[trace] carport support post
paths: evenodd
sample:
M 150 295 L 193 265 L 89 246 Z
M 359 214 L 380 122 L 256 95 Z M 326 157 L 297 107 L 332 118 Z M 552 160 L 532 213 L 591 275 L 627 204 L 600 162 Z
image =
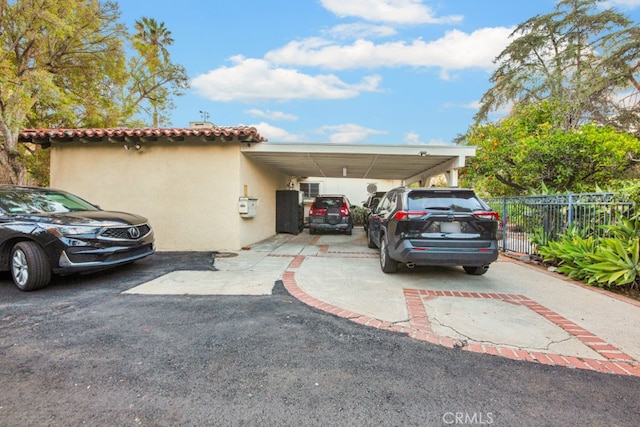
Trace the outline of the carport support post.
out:
M 448 183 L 449 187 L 457 187 L 458 185 L 458 172 L 457 168 L 453 168 L 451 169 L 444 174 L 447 178 Z

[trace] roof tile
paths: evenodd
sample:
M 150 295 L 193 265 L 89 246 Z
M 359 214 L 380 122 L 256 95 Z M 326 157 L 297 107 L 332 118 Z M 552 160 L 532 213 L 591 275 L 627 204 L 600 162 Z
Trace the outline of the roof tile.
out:
M 235 137 L 243 139 L 249 137 L 257 142 L 264 142 L 268 140 L 261 136 L 255 127 L 244 126 L 224 127 L 215 126 L 206 128 L 89 128 L 67 129 L 60 128 L 27 129 L 22 130 L 19 135 L 19 141 L 24 142 L 33 142 L 37 140 L 45 140 L 60 138 L 66 139 L 71 138 L 91 138 L 114 137 L 173 137 L 204 136 L 204 137 L 229 136 Z

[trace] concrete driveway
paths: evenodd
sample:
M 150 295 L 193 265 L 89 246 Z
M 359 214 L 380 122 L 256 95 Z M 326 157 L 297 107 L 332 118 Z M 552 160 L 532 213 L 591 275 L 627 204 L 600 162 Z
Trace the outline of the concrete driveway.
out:
M 382 274 L 378 262 L 378 251 L 367 248 L 364 232 L 359 227 L 352 235 L 326 234 L 309 235 L 307 231 L 297 236 L 282 234 L 239 252 L 220 252 L 213 261 L 216 271 L 175 271 L 126 291 L 130 294 L 215 295 L 269 295 L 275 281 L 280 280 L 292 295 L 309 305 L 361 324 L 407 334 L 414 338 L 447 347 L 538 363 L 623 375 L 640 376 L 640 328 L 630 326 L 640 323 L 640 303 L 568 280 L 562 276 L 503 256 L 482 276 L 467 275 L 461 268 L 402 268 L 395 274 Z

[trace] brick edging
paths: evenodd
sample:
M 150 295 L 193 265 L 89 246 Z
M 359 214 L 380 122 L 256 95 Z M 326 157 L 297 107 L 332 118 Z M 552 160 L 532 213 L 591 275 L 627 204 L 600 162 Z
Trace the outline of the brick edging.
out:
M 409 315 L 409 327 L 370 317 L 327 303 L 309 295 L 298 286 L 295 277 L 295 270 L 301 266 L 306 257 L 298 254 L 292 260 L 281 279 L 284 286 L 291 295 L 307 305 L 366 326 L 406 334 L 415 339 L 450 348 L 457 348 L 467 351 L 503 357 L 516 360 L 577 369 L 590 370 L 605 373 L 640 377 L 640 362 L 570 321 L 523 295 L 474 292 L 467 292 L 403 289 Z M 467 343 L 460 340 L 436 334 L 432 330 L 427 312 L 422 299 L 430 299 L 442 296 L 473 298 L 497 299 L 510 303 L 525 306 L 558 326 L 606 359 L 602 360 L 531 351 L 477 343 Z

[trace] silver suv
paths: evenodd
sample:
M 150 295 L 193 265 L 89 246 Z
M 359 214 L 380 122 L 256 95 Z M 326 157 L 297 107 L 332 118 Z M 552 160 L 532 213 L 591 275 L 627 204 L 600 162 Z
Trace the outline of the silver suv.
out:
M 492 210 L 471 189 L 449 188 L 414 188 L 400 187 L 388 191 L 370 215 L 367 233 L 368 247 L 373 248 L 380 248 L 380 265 L 384 273 L 392 273 L 396 271 L 400 262 L 411 268 L 417 265 L 426 266 L 462 266 L 467 273 L 480 276 L 486 272 L 490 264 L 498 258 L 497 232 L 498 224 L 498 213 Z

